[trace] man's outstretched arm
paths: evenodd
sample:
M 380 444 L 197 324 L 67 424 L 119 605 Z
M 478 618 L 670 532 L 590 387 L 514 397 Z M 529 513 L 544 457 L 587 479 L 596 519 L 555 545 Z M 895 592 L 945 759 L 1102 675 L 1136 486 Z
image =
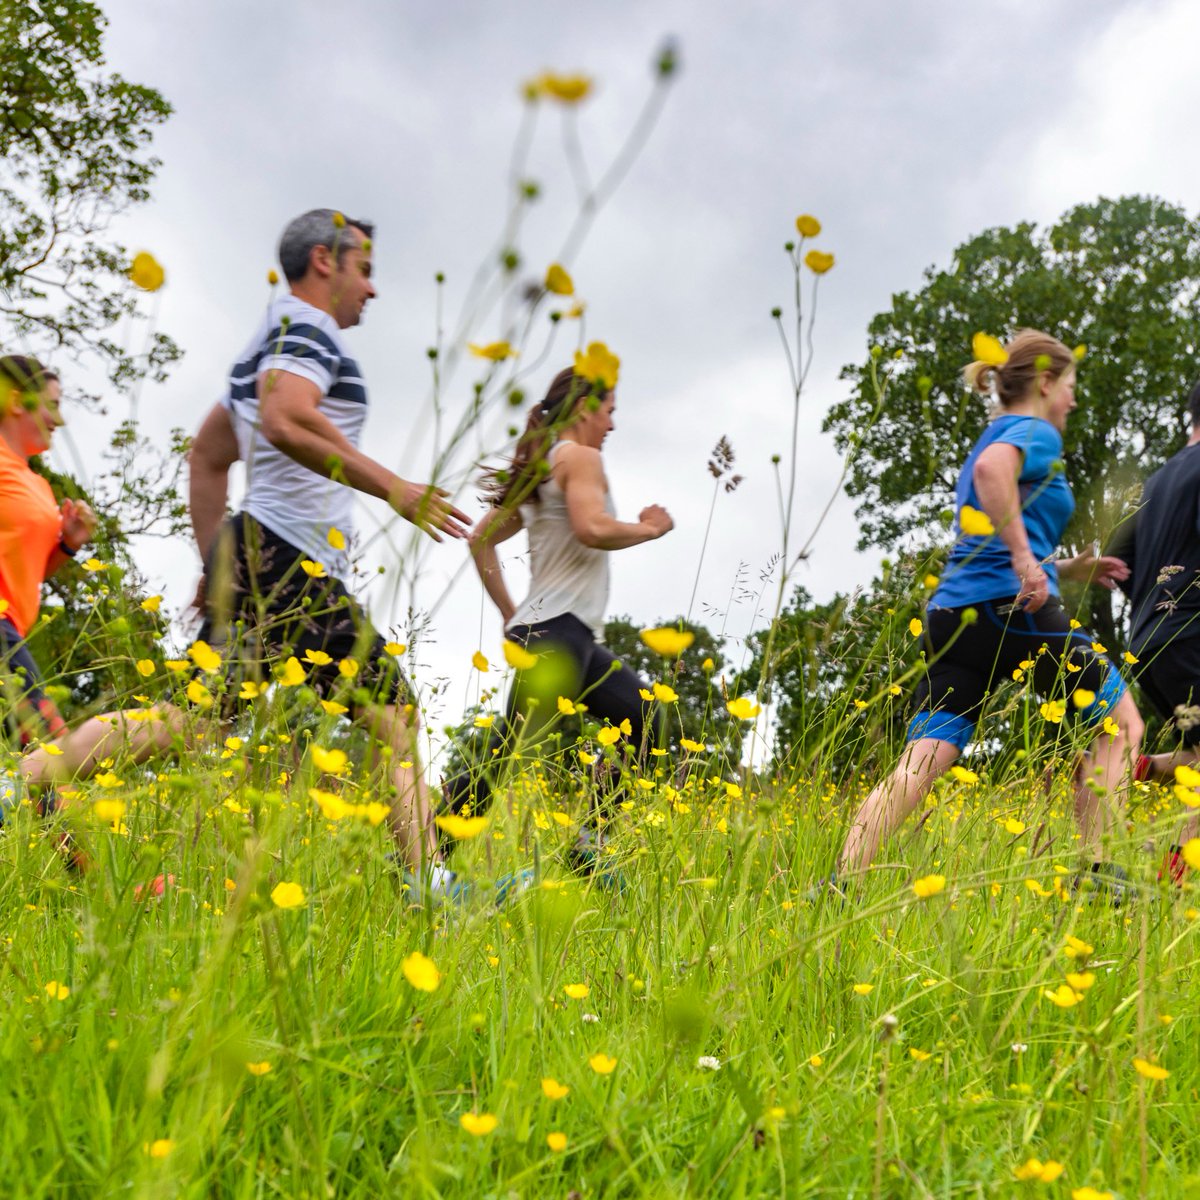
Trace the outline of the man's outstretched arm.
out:
M 229 414 L 223 405 L 217 404 L 210 411 L 193 441 L 189 456 L 189 510 L 194 534 L 202 561 L 206 561 L 225 514 L 228 491 L 228 470 L 239 457 L 238 444 Z

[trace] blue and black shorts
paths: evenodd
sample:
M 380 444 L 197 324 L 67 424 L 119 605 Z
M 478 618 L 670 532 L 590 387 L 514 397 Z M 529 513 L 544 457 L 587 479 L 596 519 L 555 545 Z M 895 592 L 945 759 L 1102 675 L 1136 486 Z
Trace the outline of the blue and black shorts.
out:
M 1093 636 L 1080 628 L 1073 628 L 1059 598 L 1052 596 L 1035 614 L 1025 611 L 1010 597 L 960 607 L 928 609 L 924 645 L 929 667 L 916 692 L 914 715 L 908 727 L 908 741 L 932 737 L 963 748 L 972 740 L 979 716 L 994 687 L 1013 678 L 1016 671 L 1032 678 L 1034 689 L 1046 700 L 1065 700 L 1080 689 L 1095 695 L 1084 707 L 1066 706 L 1087 725 L 1099 725 L 1128 689 L 1126 683 L 1106 654 L 1095 648 Z

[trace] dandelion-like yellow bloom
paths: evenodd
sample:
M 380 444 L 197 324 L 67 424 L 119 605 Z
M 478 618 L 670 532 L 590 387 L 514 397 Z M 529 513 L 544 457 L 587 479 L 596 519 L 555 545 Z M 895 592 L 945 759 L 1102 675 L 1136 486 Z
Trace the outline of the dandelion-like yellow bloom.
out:
M 1070 987 L 1067 983 L 1063 983 L 1053 990 L 1045 990 L 1042 995 L 1058 1007 L 1063 1008 L 1072 1008 L 1084 999 L 1084 995 Z
M 654 699 L 661 703 L 668 704 L 674 703 L 678 701 L 678 695 L 673 688 L 663 683 L 655 682 L 652 688 Z
M 748 697 L 739 697 L 727 702 L 726 706 L 728 711 L 736 718 L 740 720 L 751 720 L 757 717 L 761 711 L 761 707 Z
M 552 1078 L 543 1078 L 541 1081 L 541 1090 L 546 1098 L 553 1101 L 559 1100 L 564 1098 L 571 1092 L 569 1087 L 560 1083 Z
M 1182 855 L 1188 866 L 1195 870 L 1200 870 L 1200 838 L 1192 838 L 1183 844 L 1182 849 Z
M 128 271 L 128 276 L 135 286 L 143 290 L 151 292 L 159 290 L 165 281 L 165 273 L 163 268 L 156 258 L 148 252 L 142 251 L 135 255 Z
M 559 713 L 566 716 L 574 715 L 576 711 L 576 705 L 570 700 L 562 696 L 558 696 L 556 704 Z
M 393 658 L 402 656 L 407 651 L 407 645 L 393 641 L 389 641 L 384 644 L 383 649 L 386 654 Z
M 978 773 L 954 763 L 950 769 L 951 776 L 960 783 L 969 784 L 973 784 L 979 781 Z
M 1162 1081 L 1169 1077 L 1170 1072 L 1162 1067 L 1145 1059 L 1135 1058 L 1133 1062 L 1134 1069 L 1142 1077 L 1152 1081 Z
M 1078 1188 L 1071 1189 L 1071 1200 L 1113 1200 L 1113 1193 L 1106 1191 L 1100 1191 L 1088 1185 Z
M 330 527 L 327 534 L 327 542 L 331 548 L 338 550 L 344 550 L 346 546 L 346 539 L 344 533 L 335 527 Z
M 188 649 L 188 656 L 195 665 L 207 674 L 215 673 L 221 669 L 221 656 L 204 641 L 197 641 Z
M 1068 972 L 1065 977 L 1068 984 L 1077 991 L 1084 992 L 1088 990 L 1094 985 L 1096 977 L 1094 973 L 1090 972 Z
M 599 729 L 596 736 L 601 745 L 607 746 L 611 746 L 616 744 L 620 737 L 620 729 L 610 726 L 605 726 Z
M 558 1131 L 547 1133 L 546 1142 L 548 1147 L 552 1152 L 559 1153 L 565 1150 L 568 1144 L 568 1139 L 566 1134 Z
M 874 989 L 874 984 L 862 982 L 853 985 L 853 991 L 856 995 L 865 996 L 869 995 Z
M 160 1159 L 168 1156 L 174 1150 L 174 1143 L 171 1139 L 161 1138 L 153 1141 L 143 1144 L 143 1152 L 152 1158 Z
M 327 578 L 327 571 L 323 564 L 312 560 L 304 559 L 300 561 L 300 565 L 305 574 L 312 578 Z
M 597 1074 L 606 1076 L 612 1073 L 617 1065 L 617 1059 L 600 1052 L 589 1057 L 588 1062 L 592 1070 Z
M 288 688 L 298 686 L 305 682 L 305 672 L 298 659 L 293 655 L 287 659 L 282 668 L 277 669 L 277 678 L 281 686 Z
M 145 598 L 139 606 L 145 611 L 152 613 L 158 613 L 163 597 L 160 595 L 156 595 Z
M 414 951 L 402 960 L 402 971 L 410 986 L 417 990 L 432 993 L 440 984 L 442 976 L 433 961 L 419 951 Z
M 144 677 L 148 677 L 154 674 L 155 670 L 155 665 L 153 661 L 148 659 L 137 660 L 135 665 L 137 672 Z
M 493 1132 L 498 1127 L 498 1118 L 490 1113 L 480 1113 L 468 1112 L 460 1115 L 459 1122 L 462 1129 L 472 1135 L 478 1137 L 485 1136 Z
M 1074 935 L 1068 935 L 1063 950 L 1064 954 L 1070 959 L 1085 958 L 1094 953 L 1094 947 Z
M 480 651 L 476 651 L 472 656 L 472 664 L 475 669 L 481 673 L 486 673 L 489 669 L 489 662 L 485 655 Z
M 185 690 L 185 694 L 190 702 L 202 708 L 210 707 L 214 702 L 212 695 L 206 687 L 197 680 L 193 679 L 188 684 Z
M 909 1047 L 909 1056 L 915 1061 L 920 1062 L 928 1061 L 932 1057 L 932 1053 L 927 1051 L 922 1050 L 915 1047 Z
M 535 666 L 537 661 L 537 655 L 531 652 L 517 643 L 506 639 L 503 644 L 503 651 L 504 657 L 509 666 L 517 670 L 528 670 Z
M 328 665 L 333 661 L 331 656 L 326 652 L 319 650 L 310 649 L 306 649 L 304 657 L 305 661 L 311 665 L 320 666 Z
M 345 751 L 337 748 L 327 750 L 314 743 L 311 748 L 311 755 L 314 766 L 323 773 L 337 775 L 344 773 L 348 765 L 348 757 Z
M 574 372 L 581 377 L 592 382 L 600 383 L 607 392 L 617 387 L 620 362 L 619 357 L 610 351 L 604 342 L 592 342 L 587 346 L 586 351 L 576 351 L 574 358 Z
M 556 295 L 571 296 L 575 291 L 574 283 L 569 273 L 559 263 L 552 263 L 547 271 L 544 283 L 546 290 Z
M 978 331 L 972 338 L 972 352 L 976 361 L 995 366 L 1004 366 L 1008 360 L 1008 354 L 1001 343 L 994 336 Z
M 574 1000 L 581 1000 L 586 998 L 590 993 L 590 987 L 585 983 L 574 983 L 565 985 L 563 989 L 565 995 Z
M 964 505 L 959 514 L 959 526 L 963 534 L 967 536 L 992 536 L 995 532 L 995 527 L 987 514 L 969 505 Z
M 1064 1169 L 1063 1165 L 1053 1160 L 1044 1163 L 1036 1158 L 1030 1158 L 1023 1164 L 1014 1169 L 1014 1175 L 1017 1180 L 1025 1182 L 1029 1181 L 1052 1182 L 1062 1174 Z
M 1026 831 L 1026 827 L 1025 823 L 1012 817 L 1004 819 L 1003 826 L 1006 832 L 1013 836 L 1018 836 Z
M 640 631 L 640 638 L 652 651 L 670 659 L 677 659 L 694 641 L 694 633 L 669 627 L 660 627 Z
M 815 237 L 820 234 L 822 227 L 820 222 L 816 217 L 809 214 L 802 214 L 796 218 L 795 224 L 798 233 L 803 237 Z
M 911 636 L 916 638 L 921 636 L 924 628 L 921 620 L 917 618 L 913 618 L 909 623 L 909 631 Z
M 1045 702 L 1040 707 L 1040 714 L 1045 721 L 1056 724 L 1061 723 L 1066 713 L 1066 705 L 1065 701 L 1054 700 Z
M 468 343 L 468 350 L 477 357 L 494 362 L 500 362 L 512 357 L 518 356 L 518 352 L 514 349 L 508 341 L 497 341 L 491 343 L 481 344 Z
M 282 882 L 277 884 L 270 894 L 272 902 L 279 908 L 287 910 L 303 906 L 306 901 L 304 890 L 299 883 L 291 882 Z
M 547 70 L 531 83 L 535 96 L 544 96 L 566 105 L 574 105 L 579 103 L 589 95 L 593 86 L 592 79 L 582 74 L 561 74 Z
M 1074 691 L 1071 696 L 1071 700 L 1074 706 L 1078 708 L 1084 708 L 1094 703 L 1096 696 L 1095 692 L 1087 689 L 1079 688 Z
M 44 990 L 49 997 L 54 1000 L 62 1001 L 68 998 L 70 994 L 70 988 L 58 981 L 52 980 L 46 984 Z
M 450 836 L 456 840 L 466 840 L 478 836 L 487 826 L 489 818 L 485 816 L 465 817 L 455 814 L 446 814 L 435 818 L 436 825 Z
M 97 820 L 103 823 L 115 826 L 124 816 L 127 810 L 127 805 L 120 799 L 103 799 L 95 802 L 93 806 L 93 814 Z
M 814 274 L 820 276 L 832 269 L 835 264 L 834 254 L 819 251 L 814 249 L 805 254 L 804 263 Z
M 946 876 L 938 874 L 932 874 L 915 880 L 913 884 L 913 889 L 918 898 L 927 899 L 944 891 L 946 884 Z

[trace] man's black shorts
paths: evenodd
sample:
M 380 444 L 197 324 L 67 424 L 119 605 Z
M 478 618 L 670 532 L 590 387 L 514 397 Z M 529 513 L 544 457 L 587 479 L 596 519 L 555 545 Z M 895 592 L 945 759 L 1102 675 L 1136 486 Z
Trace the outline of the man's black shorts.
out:
M 1187 747 L 1200 745 L 1200 637 L 1178 636 L 1166 645 L 1155 648 L 1143 648 L 1138 651 L 1140 661 L 1137 667 L 1137 681 L 1160 715 L 1172 724 Z
M 404 706 L 412 701 L 411 691 L 395 657 L 387 653 L 384 640 L 370 624 L 359 605 L 337 578 L 312 576 L 301 565 L 308 556 L 248 514 L 236 514 L 223 525 L 206 565 L 206 615 L 197 639 L 210 643 L 230 663 L 231 683 L 271 681 L 290 655 L 295 655 L 305 672 L 307 683 L 324 696 L 342 693 L 350 706 L 377 703 Z M 349 663 L 358 667 L 351 675 Z

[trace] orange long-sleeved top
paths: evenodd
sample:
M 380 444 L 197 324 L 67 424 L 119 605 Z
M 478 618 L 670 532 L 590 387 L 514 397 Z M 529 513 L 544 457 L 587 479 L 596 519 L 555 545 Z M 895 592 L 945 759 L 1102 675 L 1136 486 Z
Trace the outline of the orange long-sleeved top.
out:
M 61 535 L 61 514 L 49 482 L 30 468 L 26 459 L 14 452 L 4 439 L 0 439 L 0 616 L 9 621 L 24 637 L 37 619 L 43 582 Z

